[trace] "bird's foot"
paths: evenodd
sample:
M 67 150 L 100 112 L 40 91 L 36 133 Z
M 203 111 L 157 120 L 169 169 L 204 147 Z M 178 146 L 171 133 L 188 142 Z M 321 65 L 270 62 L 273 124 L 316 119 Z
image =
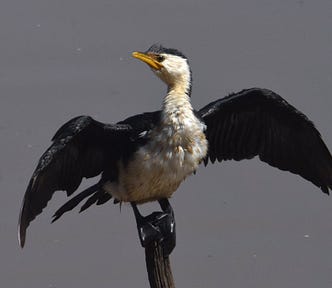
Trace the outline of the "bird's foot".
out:
M 138 223 L 138 231 L 140 240 L 142 246 L 146 248 L 154 242 L 161 243 L 165 256 L 168 256 L 173 250 L 175 246 L 175 223 L 173 215 L 162 212 L 153 212 L 153 213 L 143 218 L 143 221 L 139 221 L 142 223 Z
M 173 211 L 171 208 L 166 210 L 162 212 L 154 212 L 148 216 L 144 217 L 140 214 L 135 204 L 133 207 L 137 223 L 139 237 L 142 247 L 146 248 L 151 245 L 155 242 L 160 243 L 163 249 L 164 255 L 165 257 L 169 256 L 175 247 L 176 241 L 175 224 L 175 220 Z

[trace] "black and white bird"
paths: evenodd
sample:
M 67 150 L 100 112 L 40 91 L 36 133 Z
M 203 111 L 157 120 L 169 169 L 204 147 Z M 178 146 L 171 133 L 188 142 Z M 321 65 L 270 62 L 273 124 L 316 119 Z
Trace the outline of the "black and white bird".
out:
M 229 95 L 207 105 L 198 111 L 194 110 L 190 102 L 192 77 L 187 58 L 179 50 L 166 48 L 155 44 L 145 52 L 133 52 L 133 57 L 145 62 L 152 70 L 168 87 L 161 110 L 135 115 L 115 124 L 105 124 L 97 121 L 88 116 L 79 116 L 66 123 L 56 132 L 51 145 L 41 157 L 25 193 L 19 221 L 19 245 L 24 246 L 27 228 L 31 221 L 40 214 L 56 190 L 66 190 L 68 197 L 77 190 L 83 178 L 88 178 L 101 175 L 99 182 L 71 199 L 55 213 L 53 221 L 79 204 L 83 199 L 88 198 L 80 210 L 84 210 L 93 204 L 103 204 L 113 197 L 115 203 L 130 202 L 134 210 L 141 242 L 143 246 L 157 239 L 164 240 L 167 253 L 171 252 L 175 245 L 175 226 L 174 215 L 168 200 L 186 177 L 192 175 L 203 161 L 205 165 L 217 161 L 250 159 L 256 156 L 274 167 L 297 174 L 316 185 L 327 195 L 332 187 L 332 157 L 313 123 L 304 115 L 275 93 L 267 89 L 253 88 Z M 146 217 L 141 216 L 136 205 L 149 201 L 159 201 L 163 212 L 155 212 Z

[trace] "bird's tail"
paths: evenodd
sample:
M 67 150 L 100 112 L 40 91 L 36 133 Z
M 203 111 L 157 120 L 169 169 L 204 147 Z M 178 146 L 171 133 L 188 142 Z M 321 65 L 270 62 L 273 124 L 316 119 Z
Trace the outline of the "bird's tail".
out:
M 81 212 L 85 210 L 95 203 L 99 205 L 103 204 L 112 198 L 112 196 L 108 193 L 104 191 L 102 187 L 102 183 L 98 182 L 98 183 L 86 189 L 68 201 L 62 206 L 57 210 L 53 216 L 52 223 L 59 219 L 63 214 L 73 209 L 74 208 L 81 202 L 86 198 L 89 197 L 85 203 L 84 203 L 79 212 Z

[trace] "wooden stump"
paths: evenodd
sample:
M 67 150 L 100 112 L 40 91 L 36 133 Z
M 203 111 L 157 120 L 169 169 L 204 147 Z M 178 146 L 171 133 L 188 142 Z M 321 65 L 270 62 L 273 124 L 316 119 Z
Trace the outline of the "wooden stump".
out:
M 162 247 L 156 242 L 152 243 L 152 244 L 145 248 L 145 252 L 146 264 L 150 286 L 152 288 L 175 288 L 173 277 L 170 264 L 169 256 L 165 257 L 163 251 Z

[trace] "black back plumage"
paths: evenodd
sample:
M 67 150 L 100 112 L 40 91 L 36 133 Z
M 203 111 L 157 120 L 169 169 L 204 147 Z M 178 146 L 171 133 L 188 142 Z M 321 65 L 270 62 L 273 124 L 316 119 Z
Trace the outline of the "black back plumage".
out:
M 277 94 L 267 89 L 252 88 L 228 96 L 211 103 L 197 112 L 207 126 L 206 134 L 209 144 L 209 151 L 205 163 L 209 160 L 213 163 L 217 161 L 250 159 L 257 156 L 263 161 L 282 170 L 286 170 L 300 175 L 322 189 L 327 195 L 332 187 L 332 158 L 318 131 L 310 120 L 302 113 L 297 110 Z

